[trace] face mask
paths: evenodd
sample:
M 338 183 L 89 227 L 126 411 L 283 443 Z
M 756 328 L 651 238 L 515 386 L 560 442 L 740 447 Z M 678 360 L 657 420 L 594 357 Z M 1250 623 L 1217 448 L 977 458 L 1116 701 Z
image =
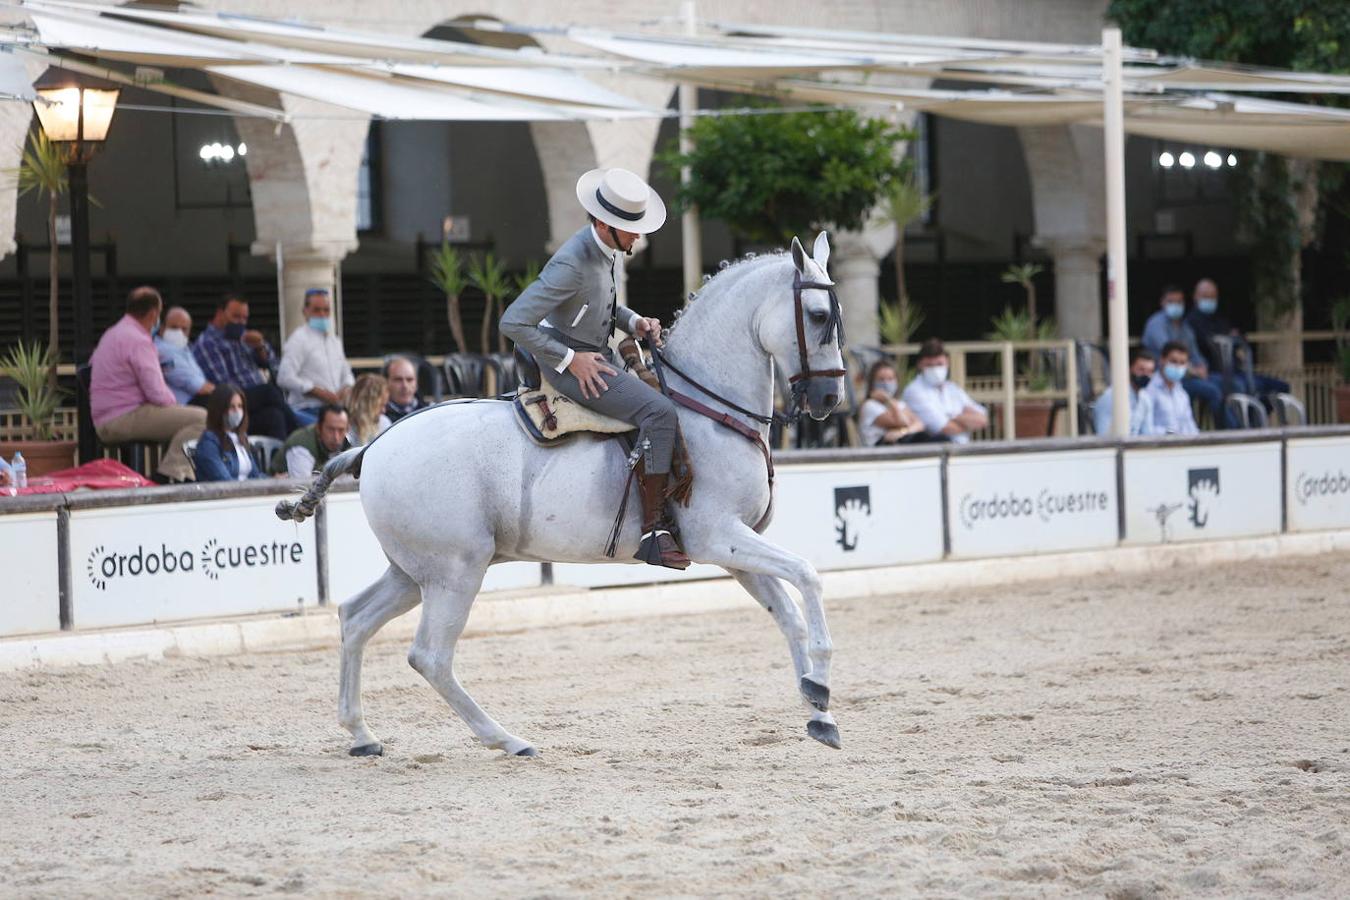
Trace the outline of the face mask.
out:
M 926 367 L 922 371 L 922 375 L 926 382 L 933 386 L 941 385 L 947 378 L 948 372 L 948 367 L 944 365 Z
M 1197 310 L 1203 314 L 1211 315 L 1216 312 L 1218 303 L 1217 298 L 1199 298 L 1196 302 Z
M 1143 390 L 1151 380 L 1149 375 L 1133 374 L 1131 376 L 1131 383 L 1136 390 Z
M 875 382 L 875 388 L 890 396 L 894 396 L 898 387 L 897 381 L 881 380 Z
M 1170 363 L 1164 366 L 1164 374 L 1168 381 L 1175 382 L 1180 382 L 1186 374 L 1187 366 L 1183 364 L 1172 364 Z
M 1184 304 L 1176 303 L 1165 303 L 1164 310 L 1167 317 L 1174 320 L 1180 319 L 1184 313 Z
M 243 422 L 243 410 L 230 409 L 226 415 L 226 424 L 228 429 L 232 431 L 237 430 Z
M 152 339 L 160 334 L 160 324 L 158 320 L 151 330 Z
M 186 332 L 180 329 L 167 329 L 161 333 L 161 337 L 165 344 L 175 348 L 181 349 L 188 345 L 188 338 Z
M 322 334 L 329 332 L 331 325 L 331 319 L 326 317 L 314 317 L 307 320 L 309 327 Z
M 246 330 L 246 326 L 241 323 L 228 323 L 223 330 L 224 335 L 227 340 L 236 341 L 242 338 Z

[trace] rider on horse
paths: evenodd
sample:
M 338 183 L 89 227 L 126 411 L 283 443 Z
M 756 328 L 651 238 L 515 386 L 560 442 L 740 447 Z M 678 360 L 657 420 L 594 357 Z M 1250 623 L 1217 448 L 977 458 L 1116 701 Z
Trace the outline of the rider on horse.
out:
M 641 338 L 660 341 L 661 323 L 617 304 L 616 269 L 620 252 L 630 254 L 639 236 L 659 230 L 667 215 L 663 201 L 639 176 L 623 168 L 590 170 L 580 178 L 575 189 L 580 204 L 588 214 L 589 223 L 561 245 L 535 280 L 502 314 L 501 331 L 551 370 L 548 381 L 563 395 L 596 412 L 637 426 L 641 468 L 642 540 L 635 558 L 650 564 L 683 569 L 691 563 L 672 536 L 666 510 L 666 492 L 677 431 L 676 403 L 631 373 L 619 370 L 609 341 L 616 328 Z

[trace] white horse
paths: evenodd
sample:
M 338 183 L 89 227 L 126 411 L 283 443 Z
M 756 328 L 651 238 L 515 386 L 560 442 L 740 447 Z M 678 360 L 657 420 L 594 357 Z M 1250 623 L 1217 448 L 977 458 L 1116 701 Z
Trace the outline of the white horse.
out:
M 439 406 L 401 421 L 364 450 L 352 449 L 330 461 L 300 502 L 279 504 L 278 516 L 299 521 L 312 513 L 334 478 L 356 469 L 364 512 L 391 565 L 379 579 L 341 605 L 340 723 L 353 735 L 352 756 L 383 753 L 361 710 L 361 671 L 363 647 L 385 623 L 423 603 L 422 616 L 408 658 L 486 746 L 521 756 L 535 756 L 533 745 L 503 728 L 470 697 L 453 671 L 455 649 L 488 566 L 509 560 L 610 563 L 604 552 L 627 471 L 626 455 L 616 440 L 582 434 L 560 447 L 541 448 L 524 437 L 508 402 L 482 401 Z M 667 385 L 747 424 L 765 441 L 768 427 L 734 411 L 733 405 L 768 415 L 774 405 L 773 363 L 799 380 L 806 410 L 817 419 L 826 417 L 843 393 L 838 307 L 826 270 L 829 246 L 822 232 L 809 258 L 794 237 L 791 253 L 757 257 L 730 266 L 709 281 L 666 333 Z M 690 506 L 674 508 L 685 552 L 694 560 L 724 568 L 771 614 L 788 640 L 799 689 L 810 712 L 808 735 L 831 747 L 841 747 L 837 725 L 828 710 L 831 648 L 819 575 L 808 561 L 765 540 L 753 526 L 766 524 L 771 501 L 767 451 L 737 431 L 684 407 L 678 416 L 696 474 Z M 630 560 L 640 539 L 639 511 L 631 503 L 621 530 L 616 559 Z M 797 588 L 805 615 L 783 587 L 782 580 Z M 720 394 L 718 399 L 699 391 L 692 381 Z

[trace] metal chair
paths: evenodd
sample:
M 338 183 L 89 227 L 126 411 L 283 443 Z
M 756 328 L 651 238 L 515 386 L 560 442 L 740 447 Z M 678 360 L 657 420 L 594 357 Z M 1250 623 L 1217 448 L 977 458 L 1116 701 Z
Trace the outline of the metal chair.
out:
M 1290 394 L 1281 392 L 1269 395 L 1274 417 L 1282 427 L 1303 427 L 1307 425 L 1307 414 L 1305 405 L 1297 398 Z
M 1218 353 L 1220 372 L 1222 376 L 1222 388 L 1225 395 L 1241 392 L 1237 390 L 1236 374 L 1240 373 L 1245 376 L 1245 384 L 1254 386 L 1253 354 L 1251 346 L 1244 338 L 1234 335 L 1213 335 L 1210 341 Z
M 1239 423 L 1239 427 L 1246 429 L 1263 429 L 1268 427 L 1268 419 L 1266 411 L 1260 402 L 1250 395 L 1242 393 L 1231 393 L 1226 397 L 1224 402 L 1227 409 Z
M 493 377 L 490 394 L 496 396 L 514 392 L 520 383 L 514 355 L 494 353 L 486 357 L 485 364 Z
M 1095 434 L 1093 410 L 1097 397 L 1093 375 L 1093 366 L 1099 359 L 1104 380 L 1109 380 L 1109 357 L 1105 348 L 1098 344 L 1085 340 L 1076 340 L 1074 346 L 1076 366 L 1078 434 Z M 1067 390 L 1067 365 L 1063 353 L 1052 351 L 1041 351 L 1048 355 L 1047 360 L 1052 366 L 1055 390 Z M 1067 399 L 1056 399 L 1052 404 L 1047 436 L 1053 436 L 1056 432 L 1058 415 L 1068 407 Z
M 285 442 L 269 436 L 261 436 L 249 435 L 250 450 L 254 458 L 255 464 L 264 472 L 270 473 L 272 464 L 276 457 L 282 450 Z

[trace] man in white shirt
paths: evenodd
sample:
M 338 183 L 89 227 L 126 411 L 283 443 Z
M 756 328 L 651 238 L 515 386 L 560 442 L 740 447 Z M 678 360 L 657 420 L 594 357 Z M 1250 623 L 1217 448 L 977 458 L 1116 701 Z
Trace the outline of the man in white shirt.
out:
M 988 421 L 986 408 L 973 401 L 962 388 L 948 380 L 949 360 L 941 341 L 933 337 L 922 344 L 917 362 L 918 376 L 905 388 L 902 399 L 923 423 L 928 434 L 945 437 L 956 443 L 968 443 L 971 433 L 985 427 Z
M 1147 389 L 1153 400 L 1155 433 L 1190 435 L 1199 434 L 1194 417 L 1190 398 L 1181 384 L 1188 370 L 1189 353 L 1185 344 L 1175 341 L 1169 341 L 1162 346 L 1162 365 L 1150 382 Z
M 1155 371 L 1155 360 L 1152 352 L 1143 347 L 1136 347 L 1131 353 L 1129 373 L 1130 377 L 1129 404 L 1130 413 L 1128 434 L 1132 436 L 1149 435 L 1161 433 L 1156 429 L 1153 398 L 1146 390 Z M 1095 433 L 1102 436 L 1110 435 L 1112 430 L 1113 390 L 1109 385 L 1096 400 L 1093 406 Z
M 313 414 L 324 405 L 345 404 L 355 380 L 340 339 L 332 332 L 332 308 L 327 290 L 315 288 L 306 292 L 303 310 L 306 321 L 304 326 L 295 330 L 284 344 L 281 362 L 277 374 L 277 383 L 285 391 L 288 405 L 301 414 Z

